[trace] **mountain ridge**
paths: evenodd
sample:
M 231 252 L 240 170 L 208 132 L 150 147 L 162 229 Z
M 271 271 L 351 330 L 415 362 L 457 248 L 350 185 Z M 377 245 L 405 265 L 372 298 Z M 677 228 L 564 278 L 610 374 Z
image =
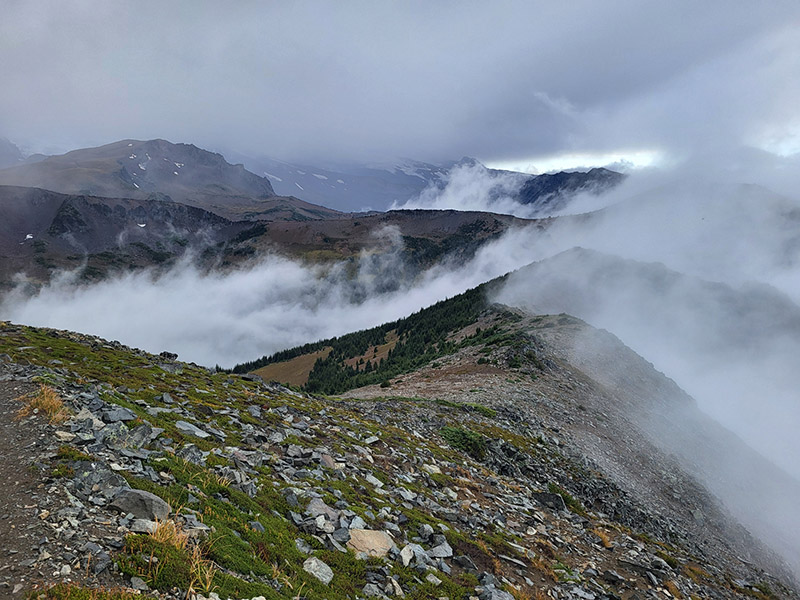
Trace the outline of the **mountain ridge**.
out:
M 593 397 L 610 411 L 607 393 L 551 351 L 541 332 L 571 335 L 586 328 L 579 320 L 563 315 L 529 317 L 513 310 L 483 314 L 490 337 L 463 330 L 464 339 L 481 338 L 439 359 L 437 379 L 426 379 L 425 370 L 393 379 L 389 392 L 375 385 L 350 399 L 301 393 L 248 376 L 240 377 L 179 362 L 166 351 L 158 357 L 95 337 L 69 332 L 0 323 L 0 380 L 15 382 L 33 403 L 44 393 L 24 382 L 36 382 L 62 399 L 66 420 L 43 424 L 44 410 L 24 416 L 26 425 L 41 427 L 41 449 L 33 456 L 36 474 L 52 473 L 49 486 L 63 492 L 39 498 L 32 518 L 42 527 L 59 528 L 64 514 L 76 515 L 70 539 L 83 549 L 72 553 L 73 578 L 85 585 L 123 586 L 174 598 L 192 588 L 206 595 L 215 590 L 223 598 L 294 598 L 299 587 L 309 600 L 377 595 L 466 599 L 470 595 L 501 600 L 537 593 L 568 598 L 628 598 L 669 590 L 671 595 L 726 598 L 795 597 L 780 568 L 689 476 L 629 431 L 624 441 L 647 453 L 654 471 L 638 469 L 636 477 L 666 482 L 681 494 L 654 510 L 651 500 L 577 445 L 570 419 L 612 431 L 617 417 L 599 422 L 596 404 L 576 405 Z M 38 555 L 31 564 L 65 573 L 60 538 L 53 538 L 42 554 L 35 545 L 21 547 L 22 556 Z M 467 355 L 485 358 L 479 393 L 467 391 L 474 378 L 462 368 Z M 519 348 L 498 329 L 530 326 L 538 331 Z M 161 535 L 155 515 L 188 539 L 181 547 Z M 145 509 L 122 503 L 126 497 L 149 498 Z M 529 385 L 546 386 L 526 402 L 521 391 Z M 46 591 L 53 580 L 34 578 Z M 701 508 L 703 524 L 689 515 Z M 97 541 L 87 544 L 89 523 Z M 751 565 L 771 564 L 769 574 Z M 425 388 L 428 394 L 396 395 Z M 194 579 L 202 568 L 209 580 Z
M 0 183 L 4 184 L 48 189 L 56 192 L 121 198 L 170 200 L 200 207 L 230 218 L 282 218 L 281 212 L 288 207 L 295 218 L 326 218 L 339 212 L 288 197 L 277 197 L 268 180 L 249 172 L 241 164 L 232 165 L 220 154 L 209 152 L 191 144 L 175 144 L 159 139 L 142 141 L 126 139 L 93 148 L 81 149 L 0 170 Z

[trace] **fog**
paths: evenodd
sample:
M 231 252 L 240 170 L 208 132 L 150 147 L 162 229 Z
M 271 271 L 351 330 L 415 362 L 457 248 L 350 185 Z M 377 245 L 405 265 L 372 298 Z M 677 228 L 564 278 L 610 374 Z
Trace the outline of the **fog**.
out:
M 711 164 L 693 163 L 674 170 L 633 173 L 621 186 L 601 196 L 578 196 L 565 212 L 599 211 L 559 217 L 543 231 L 535 227 L 515 229 L 481 248 L 467 264 L 444 262 L 411 279 L 402 257 L 402 235 L 392 227 L 376 232 L 375 247 L 362 253 L 355 274 L 343 266 L 315 268 L 274 254 L 230 273 L 201 273 L 188 258 L 164 274 L 132 273 L 89 286 L 75 286 L 74 275 L 66 272 L 29 299 L 19 289 L 4 300 L 0 312 L 4 319 L 93 333 L 155 352 L 173 350 L 184 360 L 227 366 L 292 346 L 380 324 L 395 319 L 517 268 L 495 300 L 539 312 L 574 314 L 596 327 L 607 329 L 696 398 L 699 408 L 795 478 L 800 478 L 800 456 L 797 358 L 800 348 L 800 202 L 753 183 L 740 184 Z M 484 172 L 468 168 L 454 171 L 446 187 L 427 190 L 415 201 L 419 206 L 491 209 L 516 214 L 526 209 L 514 203 L 514 181 L 500 181 Z M 783 505 L 750 513 L 736 501 L 735 485 L 752 475 L 731 463 L 718 463 L 715 490 L 764 532 L 780 532 L 780 523 L 794 523 Z M 773 164 L 748 172 L 742 179 L 757 182 L 781 169 Z M 685 442 L 675 452 L 707 457 L 708 451 Z M 791 190 L 793 177 L 788 174 L 777 182 Z M 784 487 L 770 491 L 777 499 Z
M 354 331 L 397 319 L 446 297 L 450 297 L 529 261 L 523 247 L 509 255 L 505 247 L 509 240 L 482 248 L 469 264 L 453 268 L 442 265 L 421 275 L 413 284 L 392 285 L 403 280 L 407 267 L 401 259 L 402 241 L 397 230 L 387 229 L 377 233 L 380 251 L 363 251 L 356 274 L 349 273 L 344 265 L 332 268 L 312 267 L 272 254 L 242 269 L 224 273 L 205 273 L 194 267 L 190 256 L 163 275 L 146 271 L 131 273 L 88 286 L 76 285 L 77 272 L 63 273 L 31 298 L 22 284 L 2 301 L 0 312 L 3 318 L 31 325 L 48 326 L 90 333 L 155 352 L 166 350 L 177 352 L 182 360 L 226 367 L 296 345 Z
M 576 152 L 658 151 L 674 157 L 698 148 L 710 152 L 741 143 L 782 148 L 798 143 L 798 4 L 793 2 L 749 3 L 679 1 L 646 5 L 633 0 L 554 2 L 436 3 L 313 2 L 217 4 L 201 0 L 128 4 L 95 0 L 67 3 L 40 0 L 4 1 L 0 32 L 0 76 L 5 85 L 0 100 L 0 133 L 31 151 L 64 151 L 129 138 L 156 138 L 297 161 L 348 159 L 365 161 L 402 156 L 435 161 L 474 155 L 485 162 Z

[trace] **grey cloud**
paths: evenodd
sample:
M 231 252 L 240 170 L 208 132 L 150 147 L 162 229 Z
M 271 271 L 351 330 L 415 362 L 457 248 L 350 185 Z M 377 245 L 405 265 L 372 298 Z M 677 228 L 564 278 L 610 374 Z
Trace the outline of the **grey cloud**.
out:
M 201 2 L 119 4 L 87 1 L 81 3 L 7 2 L 0 30 L 4 90 L 0 100 L 0 132 L 29 144 L 94 145 L 126 137 L 157 137 L 286 158 L 360 158 L 407 156 L 440 160 L 468 154 L 487 160 L 544 154 L 577 148 L 584 150 L 641 146 L 685 149 L 691 142 L 724 135 L 739 139 L 797 117 L 795 27 L 800 8 L 789 2 L 754 7 L 744 3 L 543 3 L 319 3 L 315 2 L 218 4 Z

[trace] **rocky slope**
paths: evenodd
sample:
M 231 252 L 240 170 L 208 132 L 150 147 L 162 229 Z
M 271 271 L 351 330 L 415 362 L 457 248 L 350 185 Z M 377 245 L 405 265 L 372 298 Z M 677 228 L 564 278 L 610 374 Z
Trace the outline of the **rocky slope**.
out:
M 231 240 L 254 225 L 250 222 L 234 222 L 202 209 L 177 203 L 148 200 L 114 199 L 62 194 L 34 188 L 0 186 L 0 285 L 7 289 L 14 286 L 15 276 L 23 274 L 32 282 L 43 283 L 60 270 L 77 270 L 81 281 L 91 281 L 115 272 L 171 264 L 189 249 L 201 252 L 206 249 Z
M 619 173 L 603 168 L 594 168 L 586 172 L 561 172 L 550 174 L 543 174 L 526 180 L 521 187 L 519 193 L 519 202 L 535 207 L 537 215 L 548 216 L 566 208 L 573 196 L 578 193 L 587 193 L 597 195 L 618 185 L 624 180 L 625 176 Z
M 412 598 L 614 598 L 663 597 L 698 598 L 795 597 L 791 575 L 782 562 L 738 524 L 682 463 L 645 436 L 641 415 L 672 433 L 674 410 L 696 412 L 689 397 L 616 339 L 566 315 L 534 317 L 485 303 L 485 286 L 383 327 L 320 343 L 331 351 L 309 369 L 306 387 L 349 392 L 344 396 L 323 396 L 177 362 L 172 354 L 154 356 L 86 335 L 5 324 L 0 329 L 0 355 L 6 415 L 13 418 L 13 406 L 30 404 L 25 430 L 42 432 L 29 442 L 28 479 L 16 483 L 34 491 L 34 503 L 15 506 L 4 536 L 19 528 L 52 530 L 51 535 L 32 535 L 10 556 L 9 593 L 61 581 L 127 586 L 163 597 L 182 597 L 190 590 L 233 598 L 338 598 L 408 596 Z M 76 597 L 77 592 L 63 586 L 45 593 L 45 597 Z M 705 441 L 711 449 L 719 438 L 712 434 Z M 596 351 L 580 352 L 593 339 Z
M 433 386 L 428 397 L 395 397 L 365 393 L 369 401 L 312 396 L 251 378 L 219 373 L 176 361 L 172 355 L 154 356 L 93 337 L 3 323 L 0 327 L 0 366 L 5 426 L 17 427 L 12 420 L 17 405 L 35 407 L 22 418 L 27 430 L 40 431 L 24 460 L 35 495 L 14 510 L 14 522 L 0 520 L 4 538 L 16 529 L 40 530 L 6 551 L 9 567 L 1 582 L 8 597 L 19 597 L 33 587 L 44 598 L 82 598 L 81 590 L 103 583 L 110 598 L 126 598 L 123 588 L 162 598 L 184 597 L 187 591 L 224 598 L 351 598 L 366 597 L 455 598 L 571 598 L 696 597 L 700 598 L 793 597 L 794 592 L 775 576 L 734 557 L 734 549 L 714 535 L 725 518 L 695 484 L 671 468 L 672 483 L 716 525 L 703 530 L 711 545 L 703 545 L 691 522 L 675 519 L 668 510 L 653 512 L 642 495 L 632 493 L 601 472 L 553 419 L 526 419 L 515 396 L 505 402 L 477 393 L 470 404 L 449 400 Z M 556 397 L 538 399 L 538 404 L 559 405 L 588 383 L 541 354 L 536 373 L 516 370 L 518 380 L 538 378 L 564 387 Z M 497 354 L 478 352 L 495 362 L 510 349 L 489 344 Z M 44 400 L 54 392 L 64 401 L 65 413 Z M 741 532 L 754 561 L 759 549 Z M 448 369 L 458 352 L 433 368 Z M 560 316 L 540 320 L 567 327 Z M 487 326 L 503 312 L 483 315 Z M 29 391 L 27 398 L 9 398 Z

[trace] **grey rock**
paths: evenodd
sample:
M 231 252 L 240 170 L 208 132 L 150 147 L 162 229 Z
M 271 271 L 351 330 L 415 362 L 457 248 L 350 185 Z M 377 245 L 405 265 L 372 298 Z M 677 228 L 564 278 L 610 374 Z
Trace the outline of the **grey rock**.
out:
M 450 545 L 445 541 L 444 542 L 431 549 L 427 552 L 430 557 L 435 558 L 448 558 L 453 556 L 453 551 Z
M 368 473 L 365 478 L 366 481 L 372 485 L 378 488 L 382 488 L 384 485 L 384 483 L 378 479 L 373 475 L 370 473 Z
M 156 522 L 152 520 L 144 519 L 134 519 L 131 523 L 129 527 L 130 531 L 134 533 L 151 533 L 155 530 L 156 526 Z
M 409 566 L 413 561 L 418 565 L 424 565 L 428 563 L 429 559 L 428 555 L 420 545 L 416 544 L 407 544 L 400 552 L 400 559 L 402 562 L 403 566 Z
M 534 492 L 532 495 L 535 500 L 544 506 L 556 511 L 561 511 L 566 510 L 566 506 L 561 495 L 547 492 Z
M 193 444 L 187 443 L 181 449 L 176 452 L 176 455 L 194 464 L 201 465 L 205 463 L 205 459 L 202 451 Z
M 186 434 L 193 435 L 202 439 L 206 439 L 212 436 L 210 434 L 196 426 L 183 420 L 180 420 L 175 423 L 176 428 L 181 432 Z
M 161 498 L 149 492 L 141 490 L 130 489 L 126 489 L 119 492 L 114 498 L 110 505 L 124 514 L 132 513 L 136 518 L 151 520 L 163 520 L 167 518 L 170 512 L 170 506 Z
M 77 496 L 87 501 L 90 497 L 95 499 L 94 504 L 104 504 L 118 494 L 120 490 L 128 488 L 127 482 L 120 476 L 101 463 L 82 461 L 75 464 L 74 490 Z
M 607 570 L 603 572 L 602 577 L 605 581 L 614 585 L 619 585 L 623 584 L 628 581 L 614 570 Z
M 326 563 L 315 557 L 309 557 L 303 564 L 303 569 L 310 574 L 325 584 L 329 584 L 334 575 L 332 570 Z
M 328 505 L 320 498 L 313 498 L 306 507 L 306 514 L 315 517 L 323 515 L 329 520 L 333 522 L 337 521 L 339 519 L 340 513 Z
M 96 554 L 91 564 L 91 568 L 94 574 L 99 574 L 103 572 L 110 567 L 112 561 L 110 556 L 106 552 L 102 551 Z
M 349 529 L 366 529 L 367 525 L 363 518 L 357 515 L 351 521 L 349 525 Z
M 256 531 L 261 533 L 265 532 L 265 528 L 264 527 L 260 522 L 256 521 L 253 521 L 249 522 L 250 527 Z
M 112 423 L 120 421 L 131 421 L 137 418 L 136 414 L 127 408 L 119 406 L 115 406 L 102 412 L 102 420 L 108 423 Z
M 130 584 L 133 589 L 144 592 L 149 591 L 149 587 L 141 578 L 133 576 L 135 577 L 131 577 Z
M 364 586 L 362 591 L 365 596 L 370 597 L 376 597 L 381 598 L 385 597 L 379 586 L 373 583 L 369 583 Z
M 441 585 L 442 581 L 442 580 L 437 577 L 432 573 L 428 573 L 426 577 L 425 576 L 425 580 L 431 583 L 435 586 L 437 586 Z
M 480 600 L 514 600 L 513 596 L 509 593 L 502 590 L 497 589 L 494 584 L 490 584 L 485 586 L 483 590 L 479 595 Z
M 350 539 L 350 534 L 348 529 L 343 527 L 339 527 L 341 528 L 335 530 L 332 534 L 333 539 L 337 542 L 341 544 L 346 544 Z

